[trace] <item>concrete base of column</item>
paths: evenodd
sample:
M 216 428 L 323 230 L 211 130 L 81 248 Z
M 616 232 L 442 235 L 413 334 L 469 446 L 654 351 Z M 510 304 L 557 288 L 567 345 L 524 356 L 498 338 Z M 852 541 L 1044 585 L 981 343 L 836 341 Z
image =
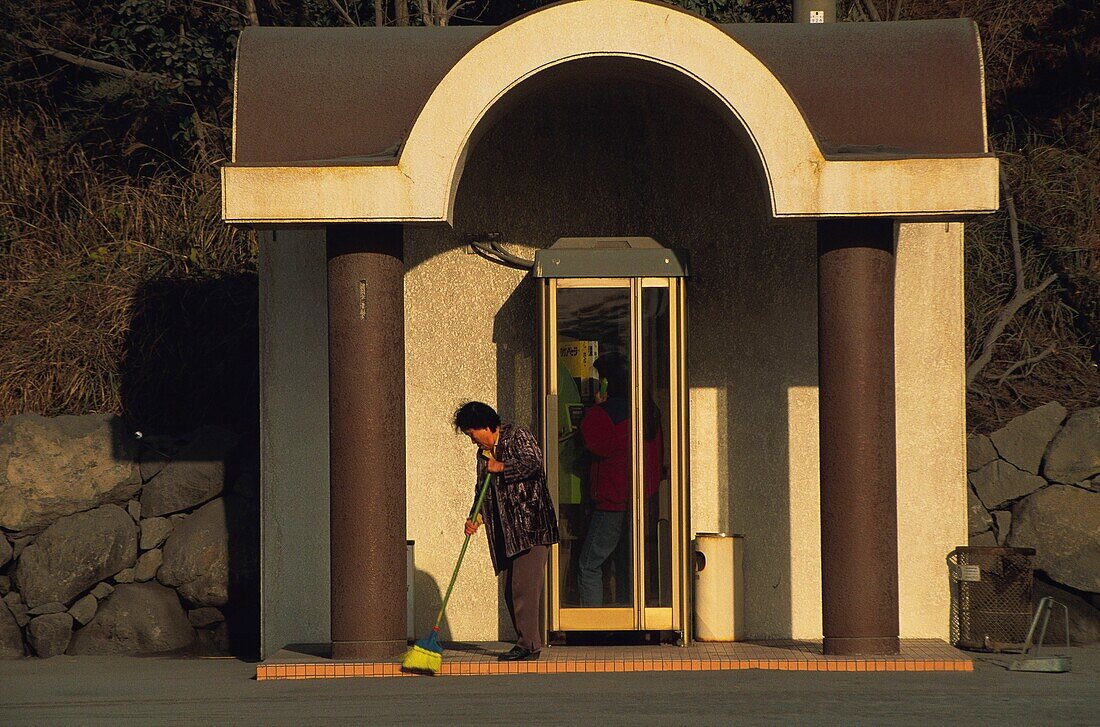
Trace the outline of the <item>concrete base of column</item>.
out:
M 823 642 L 823 653 L 827 655 L 850 656 L 877 655 L 892 655 L 900 652 L 900 641 L 898 637 L 875 637 L 853 638 L 826 637 Z
M 402 655 L 408 648 L 407 642 L 403 640 L 391 640 L 387 641 L 365 641 L 333 642 L 331 657 L 336 660 L 386 660 Z

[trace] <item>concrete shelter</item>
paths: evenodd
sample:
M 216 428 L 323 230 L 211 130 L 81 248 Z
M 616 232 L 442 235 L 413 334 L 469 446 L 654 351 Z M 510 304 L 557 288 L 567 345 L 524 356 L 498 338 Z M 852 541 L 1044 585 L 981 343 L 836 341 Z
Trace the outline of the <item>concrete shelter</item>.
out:
M 745 535 L 745 628 L 748 638 L 824 638 L 827 653 L 892 653 L 899 638 L 948 638 L 947 552 L 966 541 L 962 220 L 998 207 L 998 165 L 987 145 L 980 40 L 971 21 L 719 26 L 672 6 L 639 0 L 575 0 L 551 5 L 498 28 L 248 28 L 240 37 L 235 88 L 233 160 L 223 168 L 223 219 L 259 230 L 262 500 L 262 647 L 265 655 L 290 643 L 332 643 L 335 657 L 390 656 L 430 626 L 456 556 L 474 485 L 473 450 L 448 425 L 460 402 L 480 398 L 536 433 L 545 419 L 546 346 L 540 344 L 539 291 L 533 277 L 471 255 L 469 240 L 497 232 L 512 253 L 529 259 L 561 238 L 649 238 L 691 261 L 682 289 L 684 318 L 683 481 L 686 532 L 727 531 Z M 467 641 L 505 639 L 511 628 L 480 538 L 475 544 L 446 617 L 445 638 Z M 406 540 L 415 541 L 414 618 L 406 623 Z

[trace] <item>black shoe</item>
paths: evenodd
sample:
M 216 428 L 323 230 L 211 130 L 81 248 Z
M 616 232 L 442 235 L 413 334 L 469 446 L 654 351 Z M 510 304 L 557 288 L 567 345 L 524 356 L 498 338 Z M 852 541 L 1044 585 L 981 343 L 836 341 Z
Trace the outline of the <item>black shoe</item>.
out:
M 539 657 L 539 651 L 532 651 L 526 648 L 517 645 L 507 652 L 498 656 L 498 660 L 503 661 L 518 661 L 537 660 Z

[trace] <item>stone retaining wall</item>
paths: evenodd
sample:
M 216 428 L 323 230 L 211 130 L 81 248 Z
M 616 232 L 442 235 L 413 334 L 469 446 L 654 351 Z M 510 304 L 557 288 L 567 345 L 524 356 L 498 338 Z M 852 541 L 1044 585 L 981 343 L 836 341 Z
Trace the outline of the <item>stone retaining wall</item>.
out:
M 1018 417 L 988 436 L 977 434 L 967 439 L 970 546 L 1035 547 L 1036 598 L 1049 595 L 1068 606 L 1070 612 L 1072 640 L 1078 643 L 1100 642 L 1100 407 L 1069 413 L 1059 402 L 1051 402 Z
M 196 651 L 209 653 L 254 652 L 256 636 L 258 489 L 255 447 L 241 444 L 237 435 L 216 427 L 202 427 L 181 438 L 136 437 L 113 415 L 45 417 L 21 414 L 0 424 L 0 659 L 36 655 Z M 1016 418 L 991 435 L 972 435 L 968 441 L 969 544 L 1036 548 L 1036 598 L 1050 594 L 1070 607 L 1072 639 L 1080 644 L 1100 641 L 1100 407 L 1070 414 L 1055 401 Z
M 258 623 L 256 614 L 258 491 L 254 453 L 234 433 L 215 427 L 202 427 L 181 438 L 140 437 L 126 430 L 120 418 L 110 415 L 45 417 L 19 414 L 0 426 L 0 657 L 19 658 L 29 652 L 40 657 L 67 654 L 254 651 Z

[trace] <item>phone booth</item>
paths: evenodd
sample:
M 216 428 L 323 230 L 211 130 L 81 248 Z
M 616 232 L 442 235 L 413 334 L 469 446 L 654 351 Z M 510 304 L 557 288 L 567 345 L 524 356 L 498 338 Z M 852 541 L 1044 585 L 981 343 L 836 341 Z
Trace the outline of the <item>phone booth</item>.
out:
M 685 381 L 684 260 L 651 238 L 563 238 L 535 255 L 534 276 L 541 280 L 541 341 L 542 433 L 548 479 L 557 510 L 561 540 L 551 551 L 548 564 L 547 627 L 550 632 L 593 631 L 673 631 L 690 641 L 688 546 L 687 390 Z

